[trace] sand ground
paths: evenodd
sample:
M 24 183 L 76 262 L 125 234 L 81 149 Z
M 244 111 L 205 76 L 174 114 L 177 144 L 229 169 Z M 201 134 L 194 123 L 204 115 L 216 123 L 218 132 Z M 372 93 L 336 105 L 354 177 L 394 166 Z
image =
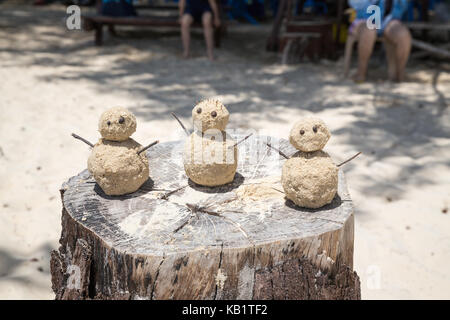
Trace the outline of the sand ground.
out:
M 204 56 L 204 44 L 200 32 L 193 36 L 193 58 L 187 61 L 180 58 L 180 39 L 177 31 L 162 34 L 145 29 L 138 32 L 127 29 L 122 30 L 119 38 L 106 37 L 105 47 L 94 47 L 92 33 L 66 30 L 63 23 L 64 11 L 60 6 L 40 8 L 0 5 L 0 299 L 53 299 L 49 270 L 49 251 L 58 247 L 61 209 L 59 189 L 63 181 L 85 168 L 89 149 L 69 136 L 73 131 L 92 141 L 98 140 L 97 121 L 102 111 L 111 106 L 123 105 L 138 116 L 138 129 L 134 137 L 143 144 L 158 139 L 163 142 L 181 138 L 183 134 L 169 112 L 175 111 L 188 123 L 192 106 L 204 97 L 220 97 L 231 112 L 230 128 L 254 128 L 265 134 L 287 138 L 293 119 L 312 113 L 324 119 L 333 135 L 326 148 L 337 162 L 361 150 L 365 154 L 345 167 L 346 176 L 355 207 L 355 268 L 362 280 L 362 297 L 366 299 L 387 299 L 450 298 L 450 215 L 447 211 L 450 203 L 450 120 L 448 107 L 450 96 L 450 64 L 410 60 L 407 82 L 400 84 L 386 82 L 385 62 L 379 56 L 372 59 L 371 75 L 367 83 L 358 85 L 342 78 L 341 62 L 304 63 L 293 66 L 281 66 L 276 54 L 263 52 L 269 26 L 231 26 L 221 49 L 217 51 L 218 61 L 211 63 Z

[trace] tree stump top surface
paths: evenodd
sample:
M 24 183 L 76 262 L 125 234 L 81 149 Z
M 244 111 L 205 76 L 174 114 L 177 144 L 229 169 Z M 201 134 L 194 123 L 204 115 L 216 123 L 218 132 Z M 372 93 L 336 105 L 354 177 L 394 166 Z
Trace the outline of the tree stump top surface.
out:
M 199 186 L 190 181 L 185 174 L 182 157 L 184 141 L 161 143 L 147 150 L 151 178 L 135 193 L 122 196 L 108 196 L 104 194 L 87 170 L 68 180 L 63 186 L 63 204 L 68 213 L 75 221 L 93 232 L 108 246 L 122 252 L 155 256 L 160 256 L 177 253 L 218 248 L 239 248 L 253 246 L 286 240 L 313 237 L 341 228 L 352 215 L 352 203 L 346 187 L 343 173 L 340 169 L 338 192 L 332 203 L 320 209 L 308 209 L 296 207 L 291 201 L 285 199 L 281 182 L 281 170 L 285 160 L 275 151 L 266 146 L 267 141 L 288 155 L 293 155 L 296 151 L 287 140 L 255 135 L 239 145 L 238 169 L 234 181 L 228 185 L 212 188 Z M 234 136 L 238 141 L 242 136 Z

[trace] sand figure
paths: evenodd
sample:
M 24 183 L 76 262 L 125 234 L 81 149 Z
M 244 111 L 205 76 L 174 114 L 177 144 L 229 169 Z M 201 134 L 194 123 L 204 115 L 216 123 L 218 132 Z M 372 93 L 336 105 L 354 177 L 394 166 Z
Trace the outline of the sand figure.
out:
M 194 124 L 194 132 L 191 134 L 176 116 L 173 112 L 172 114 L 180 124 L 188 136 L 184 150 L 183 159 L 185 171 L 188 177 L 196 184 L 209 187 L 220 186 L 232 182 L 236 173 L 238 152 L 236 146 L 252 135 L 247 136 L 238 142 L 234 141 L 231 136 L 226 133 L 225 129 L 229 119 L 229 113 L 225 106 L 219 101 L 215 99 L 208 99 L 202 101 L 195 106 L 192 111 L 192 116 Z
M 225 128 L 229 119 L 229 113 L 225 106 L 218 100 L 210 99 L 202 101 L 195 106 L 192 111 L 192 116 L 194 124 L 194 131 L 188 138 L 185 145 L 183 159 L 185 171 L 188 177 L 197 184 L 211 187 L 223 185 L 233 181 L 237 167 L 237 148 L 233 139 L 226 133 Z
M 291 200 L 298 206 L 309 208 L 318 208 L 330 203 L 336 194 L 338 181 L 338 168 L 354 159 L 362 153 L 360 152 L 337 165 L 335 165 L 329 155 L 325 152 L 321 150 L 325 145 L 330 137 L 330 133 L 324 122 L 317 118 L 310 117 L 302 119 L 295 124 L 290 133 L 290 142 L 298 151 L 291 158 L 280 150 L 267 143 L 267 146 L 275 150 L 282 156 L 287 159 L 286 163 L 283 165 L 281 181 L 287 198 Z
M 99 123 L 99 131 L 102 137 L 97 144 L 93 145 L 84 139 L 74 134 L 74 137 L 83 141 L 94 148 L 88 160 L 88 169 L 102 190 L 108 195 L 121 195 L 131 193 L 137 191 L 143 183 L 147 181 L 149 177 L 149 167 L 147 158 L 144 151 L 158 142 L 156 141 L 144 148 L 138 143 L 130 137 L 136 130 L 136 119 L 134 115 L 125 108 L 115 107 L 106 111 L 101 115 Z
M 317 118 L 304 118 L 296 123 L 293 127 L 290 133 L 290 143 L 299 151 L 283 165 L 282 174 L 282 184 L 287 198 L 291 200 L 298 206 L 310 208 L 318 208 L 330 203 L 336 195 L 338 182 L 338 168 L 333 162 L 330 156 L 322 150 L 330 137 L 330 133 L 324 122 Z

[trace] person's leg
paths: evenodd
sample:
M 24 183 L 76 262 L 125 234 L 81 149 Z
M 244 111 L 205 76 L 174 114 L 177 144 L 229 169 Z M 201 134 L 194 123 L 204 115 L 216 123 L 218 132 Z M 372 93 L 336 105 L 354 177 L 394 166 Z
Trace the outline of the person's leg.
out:
M 376 41 L 377 36 L 376 29 L 368 29 L 365 24 L 361 24 L 357 34 L 358 40 L 358 69 L 356 75 L 352 78 L 357 82 L 362 82 L 366 80 L 367 71 L 369 60 L 373 50 L 374 45 Z
M 388 67 L 388 74 L 389 80 L 394 81 L 396 81 L 396 59 L 395 52 L 396 48 L 394 43 L 390 43 L 392 42 L 386 38 L 384 40 L 384 46 L 385 48 Z
M 193 17 L 189 14 L 188 15 L 187 13 L 182 16 L 181 21 L 181 32 L 183 47 L 183 57 L 185 58 L 189 57 L 190 37 L 190 27 L 193 21 Z
M 355 21 L 351 26 L 348 33 L 345 47 L 344 60 L 344 77 L 347 77 L 350 69 L 352 56 L 353 52 L 354 43 L 358 40 L 358 36 L 361 27 L 364 22 L 359 21 Z
M 400 82 L 404 80 L 405 70 L 406 65 L 408 60 L 411 49 L 411 45 L 412 39 L 411 35 L 407 27 L 397 20 L 393 20 L 393 21 L 389 23 L 384 32 L 384 36 L 389 43 L 392 44 L 392 60 L 395 64 L 395 75 L 393 80 Z
M 213 32 L 212 13 L 209 11 L 207 11 L 203 13 L 202 17 L 202 21 L 204 33 L 205 40 L 207 49 L 207 53 L 208 57 L 210 60 L 214 60 L 213 51 L 214 41 Z
M 344 77 L 346 78 L 348 75 L 351 63 L 351 59 L 353 50 L 354 43 L 356 39 L 354 34 L 349 33 L 347 36 L 346 44 L 345 45 L 344 64 Z

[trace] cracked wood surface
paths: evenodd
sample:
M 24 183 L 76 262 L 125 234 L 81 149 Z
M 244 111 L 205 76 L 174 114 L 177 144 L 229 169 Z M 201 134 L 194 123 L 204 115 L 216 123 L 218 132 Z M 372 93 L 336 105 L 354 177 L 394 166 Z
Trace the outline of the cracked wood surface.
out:
M 285 159 L 265 144 L 270 143 L 290 156 L 296 151 L 286 140 L 253 135 L 239 145 L 239 161 L 236 177 L 230 185 L 213 188 L 198 186 L 188 180 L 184 172 L 182 159 L 183 141 L 161 143 L 147 150 L 151 179 L 134 194 L 112 197 L 104 194 L 86 170 L 65 182 L 61 191 L 63 204 L 61 244 L 59 251 L 52 254 L 52 280 L 57 299 L 91 298 L 110 299 L 184 299 L 321 298 L 359 298 L 359 279 L 353 271 L 353 214 L 352 203 L 346 188 L 343 172 L 339 173 L 338 194 L 330 205 L 316 210 L 299 208 L 285 200 L 280 181 L 281 169 Z M 67 288 L 68 270 L 72 270 L 75 263 L 82 271 L 82 288 Z M 282 270 L 286 270 L 283 285 L 289 294 L 283 295 L 267 287 Z M 304 285 L 291 288 L 301 274 L 304 281 L 326 276 L 327 281 L 322 280 L 322 287 Z M 89 252 L 89 259 L 81 259 L 79 238 L 83 240 L 83 252 Z M 240 141 L 245 135 L 237 135 L 235 139 Z M 343 277 L 348 280 L 336 283 Z

